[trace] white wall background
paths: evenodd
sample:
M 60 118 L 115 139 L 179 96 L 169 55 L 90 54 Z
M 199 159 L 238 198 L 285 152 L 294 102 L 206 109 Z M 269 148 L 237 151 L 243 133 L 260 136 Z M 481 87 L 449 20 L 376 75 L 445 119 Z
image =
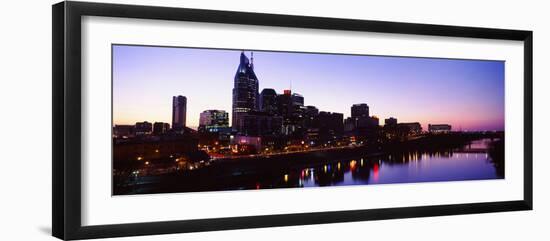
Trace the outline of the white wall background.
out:
M 275 1 L 245 0 L 194 0 L 190 1 L 162 0 L 121 0 L 108 2 L 132 3 L 154 5 L 168 5 L 195 8 L 334 17 L 456 25 L 534 30 L 534 97 L 535 101 L 534 134 L 534 211 L 377 221 L 211 232 L 201 233 L 121 238 L 115 240 L 233 240 L 295 240 L 299 239 L 332 240 L 336 239 L 375 240 L 549 240 L 548 221 L 550 217 L 550 178 L 547 172 L 550 168 L 550 161 L 544 153 L 550 119 L 549 110 L 545 104 L 549 102 L 550 73 L 548 69 L 550 50 L 550 26 L 546 1 L 472 1 L 468 0 L 454 1 L 423 0 L 375 1 L 371 2 L 344 0 L 322 2 L 318 1 L 279 0 Z M 10 1 L 2 4 L 0 15 L 0 107 L 0 143 L 0 240 L 55 240 L 50 235 L 51 227 L 51 6 L 55 1 L 34 0 L 30 1 Z

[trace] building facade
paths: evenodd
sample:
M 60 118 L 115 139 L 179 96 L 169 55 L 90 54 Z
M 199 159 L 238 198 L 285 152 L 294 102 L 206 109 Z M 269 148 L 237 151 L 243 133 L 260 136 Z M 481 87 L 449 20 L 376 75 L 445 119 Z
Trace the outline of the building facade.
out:
M 243 130 L 243 117 L 249 112 L 258 110 L 259 102 L 259 80 L 254 72 L 253 59 L 253 55 L 251 52 L 251 61 L 242 51 L 240 57 L 240 63 L 234 78 L 234 87 L 232 93 L 232 123 L 233 129 L 239 132 Z
M 148 135 L 152 133 L 152 123 L 145 121 L 143 122 L 139 122 L 135 123 L 135 129 L 134 127 L 135 133 L 135 135 L 139 136 L 144 135 Z
M 319 138 L 322 142 L 327 141 L 335 140 L 343 136 L 344 131 L 343 114 L 341 113 L 336 113 L 321 111 L 318 116 L 319 134 Z
M 172 129 L 178 132 L 183 131 L 186 126 L 186 122 L 187 98 L 184 96 L 179 95 L 181 96 L 175 96 L 173 97 L 172 110 Z
M 158 135 L 164 134 L 168 132 L 170 128 L 170 124 L 169 123 L 159 122 L 155 122 L 153 125 L 153 134 Z
M 428 131 L 431 133 L 447 133 L 451 132 L 452 126 L 448 124 L 429 124 L 428 127 Z
M 360 117 L 369 117 L 369 107 L 367 104 L 363 103 L 359 104 L 356 104 L 352 105 L 351 110 L 351 117 L 355 118 Z
M 282 117 L 270 115 L 264 112 L 249 112 L 248 114 L 243 116 L 242 121 L 243 122 L 241 134 L 248 136 L 258 136 L 258 137 L 279 135 L 281 133 L 283 121 Z
M 278 107 L 277 100 L 277 94 L 275 90 L 274 89 L 266 88 L 267 89 L 263 89 L 260 95 L 260 110 L 269 114 L 273 115 L 277 114 L 277 105 Z
M 392 117 L 385 119 L 384 123 L 386 127 L 387 126 L 396 126 L 398 122 L 396 118 Z
M 218 130 L 224 128 L 228 128 L 229 126 L 229 119 L 228 114 L 226 111 L 222 110 L 206 110 L 201 113 L 200 112 L 199 127 L 199 132 L 218 132 Z
M 398 123 L 398 128 L 403 132 L 407 132 L 408 135 L 412 135 L 421 134 L 422 132 L 422 128 L 420 123 L 418 122 L 412 122 L 408 123 Z
M 113 128 L 113 137 L 118 138 L 127 138 L 134 137 L 135 133 L 135 125 L 115 125 Z

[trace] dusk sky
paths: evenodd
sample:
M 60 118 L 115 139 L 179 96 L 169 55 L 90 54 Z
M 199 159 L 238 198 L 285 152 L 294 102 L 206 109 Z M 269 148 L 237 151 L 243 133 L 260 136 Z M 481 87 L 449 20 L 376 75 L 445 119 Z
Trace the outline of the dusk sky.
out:
M 254 69 L 259 81 L 260 91 L 264 88 L 273 88 L 280 94 L 292 84 L 292 92 L 304 95 L 306 105 L 316 106 L 319 110 L 343 113 L 345 118 L 350 116 L 350 106 L 357 103 L 368 103 L 371 115 L 379 117 L 382 126 L 385 118 L 394 117 L 400 122 L 420 122 L 426 131 L 428 124 L 451 124 L 454 130 L 504 130 L 504 61 L 456 60 L 446 59 L 319 54 L 254 51 Z M 233 81 L 239 62 L 240 50 L 226 50 L 114 45 L 113 50 L 113 124 L 132 124 L 142 121 L 171 123 L 172 96 L 182 95 L 187 97 L 187 126 L 194 128 L 198 125 L 200 111 L 211 109 L 226 110 L 231 115 Z M 250 51 L 246 50 L 246 55 L 250 58 Z

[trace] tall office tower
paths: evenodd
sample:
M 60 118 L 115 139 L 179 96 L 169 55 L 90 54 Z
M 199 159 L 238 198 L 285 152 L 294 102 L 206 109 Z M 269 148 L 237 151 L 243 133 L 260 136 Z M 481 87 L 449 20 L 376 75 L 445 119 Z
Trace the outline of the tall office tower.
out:
M 341 113 L 330 112 L 320 111 L 318 116 L 320 136 L 321 140 L 325 140 L 325 141 L 338 138 L 343 135 L 344 129 L 344 123 L 343 114 Z
M 164 134 L 165 133 L 169 131 L 170 127 L 169 123 L 159 122 L 155 122 L 153 125 L 153 134 L 158 135 Z
M 300 94 L 296 93 L 292 93 L 291 97 L 292 101 L 292 104 L 295 106 L 304 106 L 304 97 Z
M 172 129 L 177 132 L 182 132 L 186 126 L 186 110 L 187 100 L 185 96 L 174 96 L 173 98 L 172 119 Z
M 277 103 L 277 94 L 275 90 L 273 89 L 269 89 L 265 88 L 267 89 L 263 89 L 260 95 L 260 109 L 261 111 L 272 115 L 277 113 L 278 106 Z
M 319 114 L 319 109 L 314 106 L 305 106 L 304 109 L 303 113 L 304 115 L 304 127 L 307 128 L 314 128 L 318 127 L 318 122 L 317 118 Z
M 259 82 L 254 72 L 253 57 L 250 61 L 243 51 L 240 56 L 240 62 L 234 80 L 232 107 L 232 123 L 233 129 L 239 132 L 242 131 L 243 123 L 243 117 L 249 112 L 258 110 L 259 100 Z
M 359 104 L 354 104 L 351 108 L 351 117 L 369 117 L 369 107 L 367 104 L 363 103 Z

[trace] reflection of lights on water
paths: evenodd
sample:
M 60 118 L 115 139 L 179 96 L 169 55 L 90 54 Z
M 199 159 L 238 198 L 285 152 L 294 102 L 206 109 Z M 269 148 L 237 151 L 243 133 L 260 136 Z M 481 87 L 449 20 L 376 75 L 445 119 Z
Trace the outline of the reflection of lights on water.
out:
M 338 170 L 342 169 L 341 168 L 341 163 L 339 161 L 337 166 Z
M 355 170 L 357 162 L 355 160 L 351 160 L 349 166 L 350 164 L 350 168 L 352 171 Z
M 352 169 L 356 169 L 355 168 L 357 165 L 357 161 L 353 160 L 352 159 L 349 163 L 349 167 Z
M 373 167 L 373 175 L 374 173 L 373 177 L 375 181 L 378 181 L 379 173 L 379 166 L 378 164 L 374 164 Z
M 324 171 L 326 174 L 327 170 L 327 165 L 324 165 Z
M 364 162 L 363 158 L 361 158 L 361 164 L 359 165 L 363 166 Z
M 260 187 L 260 183 L 256 183 L 256 189 L 260 189 L 261 185 Z
M 289 177 L 288 174 L 285 174 L 284 177 L 284 181 L 287 182 L 288 182 Z

